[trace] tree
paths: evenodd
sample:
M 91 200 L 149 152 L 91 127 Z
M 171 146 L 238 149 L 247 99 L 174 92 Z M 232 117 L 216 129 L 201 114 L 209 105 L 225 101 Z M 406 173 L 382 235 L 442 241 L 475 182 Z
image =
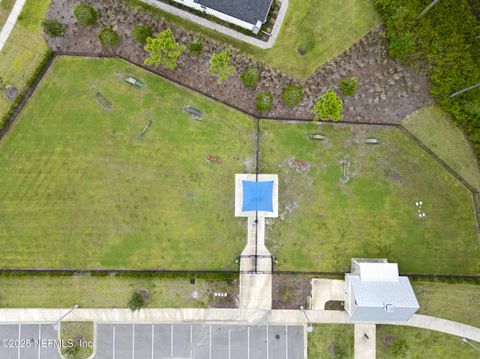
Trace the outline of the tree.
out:
M 220 83 L 227 79 L 235 74 L 235 70 L 234 66 L 230 65 L 230 57 L 231 53 L 229 48 L 218 53 L 212 55 L 210 62 L 210 66 L 209 73 L 218 77 L 217 82 Z
M 335 92 L 331 89 L 318 99 L 318 100 L 314 106 L 312 112 L 315 114 L 314 119 L 315 121 L 322 120 L 330 120 L 337 121 L 343 119 L 342 110 L 343 106 L 341 98 L 337 96 Z
M 162 32 L 161 32 L 154 38 L 150 37 L 146 39 L 147 43 L 144 48 L 151 56 L 144 61 L 144 64 L 157 66 L 164 65 L 167 69 L 172 70 L 176 68 L 178 59 L 186 49 L 185 45 L 180 45 L 177 43 L 171 30 L 168 29 Z
M 80 3 L 75 7 L 74 11 L 74 15 L 77 21 L 82 24 L 85 25 L 90 26 L 95 24 L 97 20 L 97 13 L 95 9 L 91 6 L 85 3 Z
M 134 292 L 128 303 L 128 307 L 130 308 L 132 312 L 139 310 L 145 306 L 145 300 L 142 295 L 138 292 Z
M 64 35 L 65 26 L 55 19 L 47 19 L 42 22 L 42 27 L 45 34 L 51 37 L 60 37 Z

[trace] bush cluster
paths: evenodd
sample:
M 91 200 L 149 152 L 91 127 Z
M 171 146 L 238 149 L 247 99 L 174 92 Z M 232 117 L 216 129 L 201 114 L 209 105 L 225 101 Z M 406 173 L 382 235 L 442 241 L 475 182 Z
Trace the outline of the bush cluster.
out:
M 248 88 L 255 88 L 259 82 L 260 80 L 260 75 L 257 69 L 253 67 L 250 67 L 241 73 L 240 78 L 244 86 Z
M 91 6 L 85 3 L 80 3 L 75 7 L 74 11 L 74 15 L 77 21 L 82 24 L 87 26 L 91 26 L 95 24 L 97 21 L 97 13 L 95 9 Z
M 188 46 L 189 52 L 193 54 L 198 56 L 202 54 L 203 52 L 203 42 L 202 38 L 197 36 L 189 42 Z
M 354 96 L 356 92 L 357 88 L 358 82 L 356 78 L 345 78 L 340 81 L 339 86 L 340 91 L 342 96 Z
M 480 88 L 449 99 L 450 94 L 473 85 L 480 83 L 480 49 L 478 37 L 480 33 L 480 24 L 475 16 L 473 6 L 474 2 L 467 0 L 443 0 L 436 3 L 431 10 L 418 20 L 418 16 L 426 6 L 427 2 L 419 0 L 375 0 L 375 6 L 385 20 L 390 55 L 405 62 L 421 66 L 428 75 L 430 82 L 430 92 L 444 110 L 451 114 L 464 130 L 474 145 L 477 155 L 480 155 Z
M 291 107 L 295 107 L 295 106 L 299 105 L 302 100 L 303 96 L 303 91 L 301 87 L 297 85 L 293 85 L 286 86 L 282 91 L 282 101 L 287 105 Z
M 119 45 L 120 39 L 118 33 L 113 30 L 113 29 L 109 28 L 105 28 L 103 29 L 102 29 L 99 35 L 99 39 L 102 44 L 106 47 L 109 48 L 113 48 Z
M 131 297 L 128 303 L 128 306 L 132 312 L 137 311 L 141 309 L 145 306 L 145 300 L 142 295 L 138 292 L 134 292 Z
M 60 37 L 64 35 L 65 27 L 65 26 L 55 19 L 47 19 L 42 22 L 42 27 L 45 34 L 51 37 Z
M 268 92 L 261 92 L 256 98 L 256 107 L 259 112 L 268 112 L 272 107 L 273 101 L 273 97 L 272 93 Z
M 148 27 L 140 24 L 133 27 L 132 32 L 132 38 L 138 43 L 144 45 L 147 43 L 147 38 L 152 37 L 152 30 Z

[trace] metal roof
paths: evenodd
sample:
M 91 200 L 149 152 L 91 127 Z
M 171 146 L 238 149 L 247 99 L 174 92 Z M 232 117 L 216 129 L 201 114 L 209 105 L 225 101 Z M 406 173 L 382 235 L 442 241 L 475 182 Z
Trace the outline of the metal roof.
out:
M 396 263 L 359 263 L 360 281 L 398 281 L 399 277 L 398 266 Z
M 399 308 L 401 307 L 416 308 L 420 307 L 417 300 L 412 287 L 407 277 L 398 277 L 398 281 L 362 281 L 359 276 L 353 275 L 349 275 L 349 277 L 354 294 L 356 303 L 358 307 L 384 307 L 388 305 Z
M 258 21 L 265 22 L 273 0 L 194 0 L 198 3 L 209 8 L 223 13 L 251 24 L 256 24 Z

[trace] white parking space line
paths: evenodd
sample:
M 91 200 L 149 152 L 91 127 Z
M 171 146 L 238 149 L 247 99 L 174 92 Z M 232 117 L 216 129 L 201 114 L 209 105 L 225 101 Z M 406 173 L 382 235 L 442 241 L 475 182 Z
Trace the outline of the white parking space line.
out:
M 152 338 L 151 351 L 152 355 L 152 359 L 154 359 L 154 339 L 155 335 L 154 327 L 153 323 L 151 329 Z
M 250 327 L 248 327 L 247 330 L 247 359 L 250 359 Z
M 228 332 L 228 359 L 231 359 L 231 329 L 229 329 Z
M 113 334 L 112 345 L 112 355 L 113 359 L 115 359 L 115 345 L 116 347 L 115 338 L 115 325 L 113 328 L 113 332 L 112 336 Z
M 42 358 L 41 357 L 41 345 L 38 345 L 38 359 Z M 39 342 L 41 339 L 41 324 L 39 324 L 39 329 L 38 334 Z
M 192 346 L 193 340 L 193 325 L 190 325 L 190 359 L 192 359 L 193 350 Z
M 21 335 L 21 324 L 19 324 L 18 337 L 19 343 L 20 345 Z M 21 347 L 22 346 L 18 345 L 17 355 L 18 359 L 20 359 L 20 351 Z
M 285 349 L 286 347 L 285 354 L 286 359 L 288 359 L 288 326 L 285 326 L 285 337 L 286 339 L 285 340 L 286 342 Z
M 266 359 L 269 359 L 269 327 L 267 323 L 266 330 Z
M 171 328 L 171 347 L 170 356 L 173 357 L 173 353 L 174 341 L 174 329 L 173 331 L 174 327 L 172 323 Z
M 132 359 L 136 358 L 135 357 L 135 324 L 132 324 Z
M 209 359 L 213 358 L 212 357 L 212 325 L 210 325 L 209 328 Z

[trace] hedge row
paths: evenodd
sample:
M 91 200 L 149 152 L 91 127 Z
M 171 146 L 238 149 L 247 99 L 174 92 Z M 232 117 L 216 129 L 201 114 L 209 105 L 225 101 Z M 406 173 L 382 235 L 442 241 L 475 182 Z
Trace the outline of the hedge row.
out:
M 429 76 L 431 94 L 445 111 L 451 114 L 457 123 L 463 128 L 473 144 L 477 154 L 480 155 L 480 88 L 463 94 L 452 98 L 448 97 L 453 93 L 476 84 L 480 83 L 480 22 L 475 15 L 474 2 L 467 0 L 442 0 L 436 3 L 425 15 L 418 19 L 419 14 L 431 1 L 421 0 L 375 0 L 376 7 L 385 19 L 390 55 L 403 61 L 421 67 Z

